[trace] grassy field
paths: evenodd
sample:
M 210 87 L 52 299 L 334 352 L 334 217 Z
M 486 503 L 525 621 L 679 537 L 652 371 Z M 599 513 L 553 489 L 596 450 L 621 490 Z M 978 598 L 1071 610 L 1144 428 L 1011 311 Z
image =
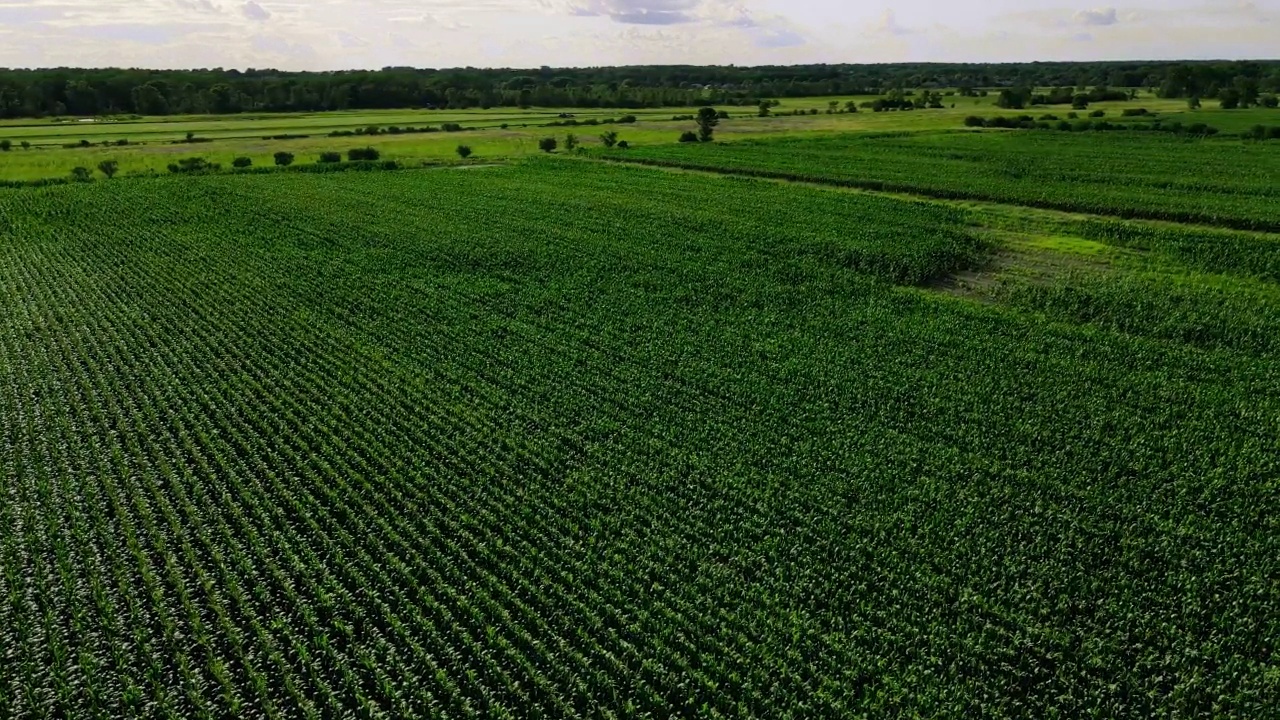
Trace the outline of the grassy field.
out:
M 300 162 L 315 162 L 320 153 L 373 145 L 389 158 L 410 163 L 455 159 L 458 144 L 469 145 L 479 158 L 504 159 L 538 153 L 538 139 L 576 133 L 587 146 L 597 145 L 599 133 L 612 128 L 633 146 L 673 145 L 681 132 L 695 128 L 693 122 L 671 120 L 695 111 L 686 107 L 655 110 L 503 109 L 484 111 L 387 111 L 282 115 L 199 116 L 94 122 L 29 120 L 0 123 L 0 140 L 10 139 L 15 149 L 0 155 L 0 180 L 27 180 L 66 176 L 77 166 L 93 169 L 103 160 L 116 160 L 123 173 L 162 172 L 178 157 L 200 156 L 228 167 L 235 157 L 250 157 L 255 165 L 272 164 L 274 152 L 293 152 Z M 790 99 L 774 110 L 780 117 L 758 118 L 755 108 L 726 108 L 733 116 L 719 127 L 718 136 L 724 140 L 795 135 L 955 129 L 961 127 L 964 116 L 1009 114 L 994 106 L 995 98 L 947 98 L 947 109 L 889 113 L 825 114 L 829 101 L 867 101 L 866 97 Z M 1229 112 L 1211 109 L 1188 112 L 1184 102 L 1146 97 L 1127 103 L 1102 103 L 1095 105 L 1115 119 L 1124 108 L 1143 107 L 1169 120 L 1209 123 L 1228 133 L 1239 133 L 1258 123 L 1280 125 L 1280 111 L 1258 109 Z M 473 129 L 458 133 L 382 135 L 367 137 L 329 137 L 329 133 L 376 127 L 438 127 L 451 122 Z M 628 114 L 637 115 L 637 124 L 576 127 L 545 127 L 560 120 L 560 113 L 572 114 L 577 121 L 616 119 Z M 212 142 L 178 145 L 189 133 Z M 280 135 L 304 135 L 308 137 L 285 140 L 263 139 Z M 796 110 L 820 110 L 818 115 L 790 116 Z M 1027 111 L 1038 115 L 1044 112 L 1064 113 L 1062 107 Z M 92 147 L 65 148 L 86 140 Z M 129 146 L 102 145 L 127 139 Z
M 0 192 L 0 647 L 0 716 L 636 718 L 1266 717 L 1280 692 L 1280 390 L 1280 242 L 1275 235 L 1116 219 L 1136 207 L 1176 207 L 1178 185 L 1195 177 L 1225 217 L 1256 220 L 1266 208 L 1274 153 L 1234 141 L 1144 145 L 1125 135 L 929 134 L 903 138 L 793 139 L 703 147 L 637 148 L 636 155 L 714 169 L 699 173 L 548 156 L 468 169 L 139 178 Z M 1094 216 L 1025 207 L 1028 183 L 998 181 L 992 168 L 1021 157 L 1036 185 L 1071 175 Z M 900 166 L 928 188 L 985 189 L 967 201 L 910 200 L 835 186 L 855 168 L 873 178 Z M 740 121 L 770 133 L 882 122 L 862 115 Z M 732 175 L 750 166 L 793 169 L 792 159 L 813 168 L 813 185 Z M 884 117 L 951 124 L 950 111 Z M 1168 188 L 1137 181 L 1161 172 Z

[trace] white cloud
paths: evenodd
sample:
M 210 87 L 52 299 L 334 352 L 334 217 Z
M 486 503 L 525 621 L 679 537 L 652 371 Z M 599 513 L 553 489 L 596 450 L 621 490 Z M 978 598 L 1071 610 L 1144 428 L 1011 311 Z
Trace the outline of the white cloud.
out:
M 1061 0 L 975 0 L 941 3 L 936 0 L 895 0 L 891 3 L 838 3 L 833 0 L 0 0 L 0 66 L 279 67 L 283 69 L 338 69 L 409 65 L 425 67 L 486 66 L 521 67 L 618 64 L 778 64 L 806 62 L 1009 61 L 1068 59 L 1258 57 L 1275 55 L 1275 30 L 1280 22 L 1280 0 L 1103 0 L 1072 2 Z

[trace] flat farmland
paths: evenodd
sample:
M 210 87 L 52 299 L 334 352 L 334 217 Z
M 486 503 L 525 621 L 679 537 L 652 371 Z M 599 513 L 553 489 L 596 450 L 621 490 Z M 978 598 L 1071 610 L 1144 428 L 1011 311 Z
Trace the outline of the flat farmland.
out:
M 929 132 L 763 139 L 692 146 L 654 146 L 600 155 L 606 159 L 866 189 L 917 194 L 951 200 L 982 200 L 1076 212 L 1227 226 L 1242 229 L 1280 231 L 1280 217 L 1275 213 L 1280 196 L 1280 143 L 1248 143 L 1236 138 L 1199 139 L 1152 132 L 1080 132 L 1036 131 L 992 132 Z
M 829 188 L 549 157 L 486 168 L 141 178 L 0 191 L 0 647 L 0 715 L 11 717 L 769 717 L 1265 717 L 1274 709 L 1280 666 L 1280 401 L 1274 237 L 1017 208 L 996 211 Z M 818 181 L 884 170 L 890 147 L 925 180 L 966 188 L 970 154 L 1026 158 L 1030 173 L 1067 172 L 1079 156 L 1063 141 L 990 133 L 889 139 L 849 140 L 687 147 L 643 157 L 722 169 L 837 157 L 815 166 Z M 1268 190 L 1258 175 L 1225 175 L 1234 145 L 1188 144 L 1203 183 L 1236 189 L 1221 216 L 1259 221 Z M 1169 193 L 1130 183 L 1107 206 L 1123 211 Z M 1106 136 L 1118 158 L 1134 150 L 1128 138 Z

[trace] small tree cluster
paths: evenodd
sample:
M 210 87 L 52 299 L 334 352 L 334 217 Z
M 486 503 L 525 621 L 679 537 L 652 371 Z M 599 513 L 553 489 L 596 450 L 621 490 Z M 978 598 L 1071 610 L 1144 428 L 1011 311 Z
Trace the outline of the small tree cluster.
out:
M 473 153 L 472 148 L 466 145 L 460 145 L 456 147 L 456 152 L 460 158 L 465 160 L 470 157 Z
M 342 158 L 341 153 L 337 152 L 322 152 L 319 157 L 319 162 L 329 164 L 341 162 Z
M 285 167 L 292 165 L 294 161 L 295 157 L 292 153 L 282 151 L 274 154 L 274 161 L 276 166 Z
M 376 161 L 380 159 L 380 152 L 376 149 L 369 146 L 364 148 L 353 148 L 349 150 L 347 154 L 348 160 L 352 162 L 370 161 Z
M 539 149 L 546 153 L 554 152 L 558 146 L 558 141 L 553 137 L 549 137 L 539 140 Z

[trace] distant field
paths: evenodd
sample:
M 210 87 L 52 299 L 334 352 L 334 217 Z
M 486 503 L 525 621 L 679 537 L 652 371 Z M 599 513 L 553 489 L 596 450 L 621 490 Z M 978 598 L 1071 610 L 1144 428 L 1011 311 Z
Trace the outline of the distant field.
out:
M 320 153 L 373 145 L 390 158 L 412 163 L 454 158 L 457 145 L 468 144 L 478 156 L 492 159 L 518 157 L 538 152 L 537 143 L 541 137 L 575 134 L 588 146 L 597 144 L 600 132 L 612 129 L 633 145 L 672 145 L 682 131 L 694 128 L 692 121 L 673 121 L 672 117 L 695 112 L 690 107 L 652 110 L 535 108 L 527 111 L 505 108 L 486 111 L 373 111 L 297 114 L 250 114 L 230 116 L 194 116 L 91 123 L 26 120 L 0 123 L 0 140 L 10 139 L 15 149 L 0 155 L 0 180 L 25 180 L 67 176 L 75 166 L 93 169 L 103 160 L 117 160 L 123 173 L 162 172 L 177 157 L 200 156 L 227 166 L 235 157 L 248 156 L 256 165 L 271 164 L 274 152 L 284 151 L 296 154 L 300 163 L 314 162 Z M 867 97 L 787 99 L 774 111 L 779 117 L 758 118 L 754 107 L 726 107 L 732 117 L 717 130 L 721 140 L 823 133 L 939 130 L 960 128 L 965 115 L 1017 114 L 996 108 L 994 96 L 983 98 L 947 97 L 945 109 L 878 113 L 826 114 L 829 102 L 866 101 Z M 1183 101 L 1144 97 L 1128 103 L 1102 103 L 1095 105 L 1116 119 L 1124 108 L 1143 107 L 1170 121 L 1207 122 L 1226 132 L 1239 133 L 1258 123 L 1280 125 L 1280 111 L 1255 109 L 1227 112 L 1209 108 L 1189 114 Z M 329 137 L 329 132 L 370 128 L 439 126 L 453 122 L 472 129 L 461 133 L 382 135 L 367 137 Z M 544 127 L 560 119 L 560 113 L 572 114 L 577 121 L 615 119 L 627 114 L 637 115 L 638 124 L 608 126 Z M 1062 106 L 1022 111 L 1035 115 L 1067 112 Z M 213 142 L 194 144 L 173 144 L 190 134 Z M 307 135 L 303 138 L 284 140 L 263 139 L 275 135 Z M 68 149 L 62 146 L 88 140 L 93 147 Z M 129 146 L 103 148 L 102 144 L 127 139 Z M 818 115 L 791 116 L 797 110 L 820 110 Z M 31 144 L 30 151 L 20 148 L 23 141 Z
M 778 138 L 692 146 L 649 146 L 601 155 L 610 159 L 807 181 L 878 190 L 924 194 L 937 198 L 986 200 L 1062 210 L 1280 231 L 1280 143 L 1248 143 L 1228 138 L 1200 140 L 1155 133 L 1073 133 L 1050 131 L 1001 131 Z
M 1280 484 L 1280 240 L 1275 236 L 1093 218 L 1029 208 L 896 199 L 842 189 L 611 164 L 579 158 L 532 158 L 486 168 L 143 178 L 0 191 L 0 717 L 863 718 L 867 717 L 1262 718 L 1274 710 L 1280 661 Z M 721 167 L 813 168 L 819 180 L 877 177 L 1025 201 L 1066 187 L 1115 209 L 1180 206 L 1179 183 L 1192 183 L 1227 218 L 1262 220 L 1271 152 L 1230 142 L 1150 144 L 1124 137 L 954 133 L 637 149 L 636 156 Z M 1141 181 L 1156 172 L 1171 176 L 1163 189 Z

